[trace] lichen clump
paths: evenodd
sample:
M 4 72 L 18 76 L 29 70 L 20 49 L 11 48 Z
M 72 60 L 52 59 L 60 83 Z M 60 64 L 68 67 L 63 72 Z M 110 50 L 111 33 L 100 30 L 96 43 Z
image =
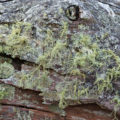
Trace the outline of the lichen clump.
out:
M 57 40 L 55 39 L 52 31 L 48 30 L 46 39 L 45 40 L 43 46 L 44 44 L 44 52 L 43 56 L 40 56 L 38 60 L 38 64 L 43 67 L 43 70 L 46 70 L 48 68 L 52 68 L 58 72 L 60 71 L 54 67 L 56 66 L 54 65 L 58 64 L 62 75 L 62 73 L 66 75 L 66 77 L 64 77 L 64 82 L 62 83 L 58 83 L 56 87 L 57 95 L 56 98 L 59 98 L 60 102 L 59 101 L 59 106 L 60 108 L 64 108 L 68 105 L 73 103 L 69 102 L 72 100 L 77 102 L 75 103 L 79 103 L 79 100 L 83 97 L 104 95 L 104 93 L 109 92 L 114 92 L 116 91 L 114 87 L 113 86 L 113 82 L 117 81 L 120 76 L 120 57 L 113 52 L 112 50 L 103 48 L 102 49 L 100 48 L 98 43 L 92 40 L 90 36 L 84 32 L 77 33 L 73 35 L 71 39 L 70 40 L 67 36 L 68 32 L 68 27 L 66 23 L 64 23 L 62 31 L 61 31 L 58 39 Z M 81 28 L 86 29 L 89 29 L 84 26 L 79 27 Z M 71 82 L 69 75 L 70 76 L 74 77 Z M 92 75 L 92 81 L 91 81 L 87 78 L 91 77 Z M 46 91 L 43 91 L 43 96 L 45 96 Z M 45 97 L 47 98 L 45 99 L 52 99 L 52 95 L 50 98 Z M 59 89 L 57 89 L 58 86 Z M 86 85 L 89 84 L 91 85 Z
M 0 100 L 5 99 L 11 100 L 14 99 L 15 88 L 9 85 L 3 84 L 1 82 L 0 87 Z
M 30 41 L 30 35 L 31 25 L 30 23 L 18 22 L 17 23 L 12 25 L 13 26 L 9 26 L 11 30 L 10 32 L 9 30 L 9 34 L 4 38 L 5 37 L 2 38 L 1 36 L 0 41 L 1 39 L 0 44 L 0 52 L 3 53 L 8 54 L 6 55 L 11 55 L 13 57 L 19 57 L 25 54 L 26 53 L 31 51 L 30 43 L 29 39 Z M 4 42 L 3 40 L 4 39 Z
M 75 34 L 71 34 L 71 38 L 68 37 L 69 32 L 68 27 L 69 27 L 67 23 L 63 21 L 63 25 L 56 38 L 55 35 L 49 28 L 46 32 L 46 36 L 44 40 L 41 40 L 39 46 L 43 50 L 42 55 L 39 56 L 35 67 L 31 71 L 27 72 L 23 71 L 16 76 L 19 80 L 18 84 L 22 87 L 26 88 L 30 88 L 42 91 L 42 95 L 45 103 L 46 100 L 53 101 L 59 101 L 59 107 L 63 109 L 69 105 L 74 104 L 80 103 L 80 99 L 87 97 L 97 96 L 97 100 L 99 96 L 104 97 L 104 93 L 113 92 L 114 94 L 117 90 L 113 87 L 113 82 L 117 81 L 120 76 L 120 57 L 113 52 L 112 50 L 104 48 L 100 48 L 99 44 L 94 40 L 90 36 L 87 32 L 89 28 L 82 25 L 79 28 L 81 32 Z M 11 36 L 9 34 L 9 38 L 6 42 L 6 47 L 10 48 L 5 50 L 5 48 L 3 47 L 7 54 L 10 52 L 13 57 L 18 55 L 22 55 L 25 50 L 31 50 L 25 47 L 29 48 L 29 43 L 28 39 L 22 33 L 21 25 L 17 26 L 17 30 L 13 27 Z M 52 70 L 64 78 L 63 80 L 59 82 L 54 86 L 54 90 L 50 90 L 52 83 L 56 82 L 51 76 L 50 70 Z M 22 53 L 21 51 L 22 48 Z
M 5 62 L 1 64 L 0 65 L 0 78 L 2 79 L 6 79 L 13 75 L 14 71 L 14 67 L 10 64 L 6 62 Z
M 21 77 L 20 81 L 24 83 L 24 87 L 28 87 L 27 82 L 27 81 L 31 81 L 31 85 L 28 86 L 34 88 L 41 90 L 43 94 L 41 94 L 44 98 L 44 102 L 48 100 L 52 101 L 57 100 L 59 100 L 59 107 L 63 109 L 64 108 L 70 104 L 80 103 L 80 99 L 85 97 L 89 97 L 102 95 L 107 92 L 115 92 L 115 87 L 114 89 L 112 82 L 117 81 L 120 76 L 120 57 L 115 54 L 112 50 L 108 49 L 100 48 L 98 43 L 94 41 L 94 43 L 92 40 L 90 36 L 84 32 L 84 30 L 85 30 L 89 29 L 84 26 L 80 26 L 80 29 L 84 29 L 82 32 L 72 35 L 71 39 L 68 38 L 68 24 L 64 22 L 61 30 L 57 38 L 54 37 L 54 33 L 49 29 L 47 30 L 47 34 L 45 39 L 41 42 L 40 46 L 43 50 L 43 55 L 39 56 L 37 62 L 38 65 L 29 73 L 27 73 Z M 63 75 L 64 75 L 64 81 L 62 81 L 55 86 L 55 91 L 50 91 L 49 89 L 52 84 L 51 85 L 52 82 L 50 78 L 50 74 L 49 70 L 50 68 L 55 69 L 53 70 Z M 92 81 L 88 80 L 92 75 Z M 56 65 L 60 65 L 57 69 Z M 41 71 L 42 68 L 42 73 Z M 70 102 L 73 101 L 75 102 Z

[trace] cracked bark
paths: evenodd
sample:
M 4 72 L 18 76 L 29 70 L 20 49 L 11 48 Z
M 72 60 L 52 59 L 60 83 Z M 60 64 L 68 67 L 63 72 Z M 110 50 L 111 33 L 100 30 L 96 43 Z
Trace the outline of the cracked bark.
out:
M 65 109 L 66 113 L 66 115 L 67 116 L 63 117 L 59 115 L 61 111 L 58 109 L 57 108 L 51 109 L 51 105 L 43 105 L 42 102 L 42 98 L 38 97 L 39 92 L 38 94 L 36 91 L 27 90 L 16 88 L 15 89 L 15 95 L 13 99 L 9 100 L 6 100 L 9 98 L 0 101 L 1 106 L 0 113 L 0 117 L 2 117 L 6 120 L 7 120 L 7 117 L 11 116 L 11 120 L 15 120 L 17 119 L 17 115 L 18 113 L 21 117 L 25 115 L 26 120 L 28 115 L 29 116 L 34 120 L 41 120 L 45 117 L 57 120 L 76 120 L 77 118 L 81 119 L 83 118 L 86 120 L 96 120 L 96 118 L 102 120 L 112 120 L 112 116 L 109 116 L 109 113 L 110 111 L 102 109 L 96 105 L 94 104 L 81 105 L 77 106 L 72 106 Z M 4 112 L 6 113 L 4 117 L 3 111 Z M 87 114 L 89 117 L 89 118 L 86 116 Z M 32 95 L 29 97 L 27 96 Z M 11 112 L 8 111 L 11 110 Z M 92 113 L 91 111 L 92 108 Z M 23 111 L 22 113 L 20 112 Z M 24 115 L 23 113 L 24 111 Z M 32 115 L 31 113 L 32 111 Z M 104 115 L 105 113 L 105 117 Z
M 14 1 L 12 0 L 0 0 L 0 3 L 4 3 Z
M 41 1 L 35 0 L 33 1 L 29 0 L 12 2 L 14 0 L 0 0 L 0 25 L 6 25 L 10 26 L 18 21 L 22 21 L 29 22 L 34 26 L 34 31 L 33 29 L 34 34 L 33 39 L 38 42 L 42 39 L 43 35 L 39 33 L 39 29 L 45 31 L 49 28 L 55 31 L 59 31 L 59 28 L 62 24 L 61 20 L 65 20 L 70 26 L 70 32 L 75 32 L 79 31 L 77 27 L 81 24 L 87 25 L 91 29 L 86 31 L 82 30 L 92 36 L 103 36 L 105 32 L 109 32 L 109 37 L 105 39 L 105 41 L 100 41 L 100 46 L 109 48 L 113 50 L 116 48 L 115 53 L 118 49 L 119 52 L 119 42 L 118 44 L 119 39 L 119 8 L 120 10 L 119 4 L 114 3 L 114 1 L 110 2 L 103 1 L 99 0 L 89 0 L 85 1 L 81 0 L 77 0 L 71 1 L 69 0 L 64 4 L 61 2 L 62 0 L 55 1 L 50 3 L 49 0 L 43 1 L 45 0 L 39 0 Z M 8 98 L 1 101 L 0 102 L 3 107 L 0 112 L 0 117 L 3 116 L 2 118 L 6 120 L 10 120 L 4 116 L 4 112 L 12 115 L 9 110 L 12 110 L 13 115 L 11 119 L 16 120 L 18 116 L 16 114 L 12 108 L 19 108 L 18 112 L 20 117 L 25 116 L 21 113 L 22 109 L 25 113 L 27 120 L 27 115 L 30 116 L 26 113 L 33 110 L 33 117 L 31 114 L 32 120 L 44 120 L 46 115 L 48 118 L 52 118 L 56 120 L 63 120 L 61 119 L 72 120 L 82 119 L 89 120 L 94 120 L 98 119 L 103 120 L 112 120 L 110 114 L 113 109 L 113 105 L 107 100 L 101 100 L 101 101 L 94 99 L 88 98 L 90 99 L 81 99 L 81 103 L 88 105 L 75 106 L 71 106 L 65 109 L 67 117 L 63 117 L 59 116 L 60 112 L 53 111 L 49 109 L 49 105 L 42 105 L 43 98 L 39 96 L 40 89 L 32 88 L 22 88 L 19 84 L 15 84 L 18 80 L 8 79 L 1 79 L 1 84 L 4 83 L 11 86 L 15 88 L 15 96 L 11 101 Z M 21 70 L 30 70 L 29 67 L 35 66 L 36 66 L 35 61 L 36 58 L 31 60 L 29 56 L 25 58 L 12 58 L 12 55 L 0 54 L 0 56 L 12 59 L 12 64 L 17 72 L 21 72 Z M 69 19 L 67 19 L 64 13 L 60 13 L 58 12 L 61 7 L 64 10 L 72 4 L 77 6 L 81 9 L 82 13 L 82 18 L 76 20 L 71 22 Z M 53 69 L 49 68 L 48 70 L 51 74 L 53 81 L 53 85 L 57 80 L 57 83 L 63 81 L 66 74 L 61 73 L 57 72 Z M 97 2 L 98 1 L 111 7 L 113 11 L 116 15 L 116 21 L 114 21 L 105 9 L 101 9 Z M 34 47 L 34 40 L 32 48 L 33 47 L 38 55 L 41 55 L 42 51 L 36 47 Z M 106 112 L 102 109 L 95 105 L 96 104 L 106 109 L 111 111 Z M 7 32 L 4 32 L 4 28 L 3 31 L 1 29 L 0 33 L 7 36 Z M 44 18 L 43 12 L 48 13 L 48 18 Z M 107 40 L 107 42 L 111 44 L 105 46 Z M 114 40 L 118 40 L 116 43 L 113 43 Z M 55 90 L 54 86 L 50 89 Z M 28 67 L 29 68 L 24 68 L 24 65 Z M 109 38 L 115 38 L 112 40 Z M 28 96 L 30 97 L 25 97 L 24 95 Z M 53 105 L 56 101 L 52 103 Z M 40 116 L 36 118 L 35 116 Z M 36 56 L 32 56 L 33 58 Z M 71 78 L 71 80 L 73 79 L 75 78 Z M 16 118 L 13 117 L 16 116 Z M 93 78 L 88 78 L 91 79 Z M 91 112 L 92 109 L 92 114 Z M 44 115 L 41 114 L 46 114 Z M 119 112 L 120 115 L 120 111 Z
M 94 115 L 94 116 L 99 118 L 100 117 L 101 120 L 112 120 L 112 116 L 110 116 L 106 118 L 106 116 L 104 117 L 96 115 L 98 114 L 91 113 L 87 112 L 89 113 L 84 112 L 84 109 L 86 109 L 86 111 L 91 111 L 91 107 L 93 109 L 100 114 L 102 111 L 102 114 L 107 114 L 111 111 L 112 113 L 113 107 L 113 106 L 109 108 L 107 105 L 106 107 L 102 101 L 101 102 L 95 99 L 82 99 L 80 100 L 82 104 L 88 104 L 86 105 L 78 106 L 72 107 L 72 106 L 65 109 L 66 115 L 68 116 L 64 117 L 60 117 L 61 112 L 57 111 L 58 112 L 54 111 L 54 112 L 48 107 L 52 105 L 42 105 L 42 97 L 39 96 L 40 91 L 32 90 L 28 89 L 20 88 L 13 83 L 5 82 L 1 80 L 0 79 L 1 83 L 8 85 L 12 85 L 11 86 L 15 87 L 16 91 L 15 98 L 14 96 L 13 100 L 9 100 L 3 99 L 5 100 L 0 101 L 0 103 L 3 108 L 6 107 L 11 108 L 13 107 L 21 109 L 26 109 L 28 111 L 34 111 L 34 110 L 40 114 L 39 112 L 44 112 L 46 115 L 47 117 L 47 114 L 49 119 L 49 114 L 56 116 L 60 116 L 59 117 L 60 118 L 52 117 L 59 120 L 65 119 L 69 120 L 68 119 L 72 120 L 73 118 L 71 117 L 77 117 L 81 118 L 82 115 L 84 116 L 84 114 Z M 25 64 L 27 62 L 28 64 L 28 61 L 24 61 L 19 59 L 14 59 L 9 56 L 2 54 L 2 57 L 7 57 L 13 59 L 15 65 L 18 65 L 16 64 L 21 63 L 20 65 Z M 19 99 L 19 97 L 17 95 L 21 96 L 20 92 L 23 92 L 22 95 L 30 95 L 32 96 L 28 99 L 27 97 Z M 32 99 L 37 103 L 38 101 L 38 104 L 36 104 L 32 103 L 31 99 Z M 73 110 L 74 111 L 78 113 L 75 115 L 72 114 Z M 101 106 L 101 108 L 100 109 L 97 105 Z M 90 106 L 90 108 L 85 108 L 88 106 Z M 107 111 L 103 109 L 111 110 L 109 111 Z M 25 104 L 24 102 L 24 100 L 27 101 Z M 94 118 L 91 118 L 91 120 L 94 120 Z M 36 113 L 33 114 L 36 116 Z M 23 100 L 23 104 L 21 104 L 22 102 Z M 26 104 L 27 102 L 30 104 Z M 55 105 L 57 106 L 57 102 Z M 86 120 L 90 120 L 88 119 L 86 118 Z M 31 63 L 30 63 L 31 65 L 33 64 Z M 16 101 L 16 103 L 13 102 Z M 54 103 L 51 104 L 54 105 Z M 80 110 L 81 107 L 81 112 Z M 19 70 L 21 70 L 20 68 Z M 82 112 L 82 114 L 80 113 Z M 44 117 L 43 115 L 42 117 Z

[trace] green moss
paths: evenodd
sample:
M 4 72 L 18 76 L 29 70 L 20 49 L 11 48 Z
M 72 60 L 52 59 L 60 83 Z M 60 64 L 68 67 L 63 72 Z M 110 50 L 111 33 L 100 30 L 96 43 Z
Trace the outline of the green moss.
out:
M 5 96 L 9 95 L 8 94 L 6 91 L 2 90 L 0 90 L 0 99 L 1 101 L 4 97 L 5 99 Z
M 3 51 L 3 49 L 1 45 L 0 47 L 0 53 L 4 52 Z
M 4 79 L 8 78 L 13 75 L 14 71 L 14 67 L 10 64 L 6 62 L 2 63 L 4 64 L 0 64 L 0 78 Z
M 63 85 L 58 84 L 57 87 L 58 87 L 57 90 L 58 90 L 57 93 L 59 97 L 60 101 L 59 102 L 59 106 L 62 110 L 63 109 L 69 105 L 76 104 L 80 104 L 80 99 L 86 97 L 90 96 L 89 95 L 89 88 L 84 86 L 83 82 L 82 82 L 78 79 L 76 79 L 72 81 L 67 82 L 69 81 L 66 81 L 62 83 Z
M 0 56 L 0 64 L 4 63 L 5 62 L 9 63 L 10 65 L 12 63 L 12 59 L 10 58 L 8 58 Z
M 6 41 L 5 39 L 4 44 L 1 44 L 0 49 L 1 47 L 1 51 L 0 52 L 12 55 L 13 57 L 25 55 L 24 54 L 31 51 L 30 43 L 29 38 L 30 40 L 30 35 L 29 35 L 31 28 L 31 24 L 27 23 L 17 22 L 17 23 L 12 25 L 11 28 L 11 30 L 10 35 L 9 33 L 7 37 L 6 35 Z
M 44 89 L 41 94 L 38 95 L 43 96 L 43 101 L 44 99 L 43 104 L 47 104 L 47 101 L 58 101 L 59 100 L 58 93 L 55 91 L 49 91 L 48 87 L 47 89 Z
M 57 42 L 55 46 L 53 48 L 51 52 L 51 60 L 52 60 L 58 57 L 61 58 L 61 51 L 65 49 L 66 43 Z
M 120 97 L 117 93 L 116 97 L 115 95 L 113 99 L 112 98 L 112 103 L 116 104 L 114 106 L 114 112 L 113 110 L 114 114 L 114 120 L 118 120 L 117 115 L 118 110 L 119 112 L 120 102 Z
M 81 97 L 85 97 L 89 95 L 90 88 L 84 86 L 87 78 L 86 76 L 88 76 L 95 72 L 94 77 L 93 89 L 95 85 L 97 88 L 97 92 L 96 90 L 95 94 L 102 94 L 105 92 L 109 91 L 113 91 L 113 87 L 112 84 L 113 80 L 117 80 L 120 75 L 120 63 L 120 59 L 112 50 L 106 49 L 101 49 L 97 43 L 98 42 L 93 42 L 88 34 L 82 32 L 74 35 L 73 36 L 71 40 L 72 41 L 72 45 L 71 50 L 73 52 L 66 55 L 70 57 L 63 56 L 65 55 L 69 45 L 67 42 L 67 29 L 68 29 L 66 24 L 64 24 L 62 31 L 58 40 L 58 42 L 54 42 L 53 34 L 50 30 L 47 35 L 46 44 L 44 56 L 39 58 L 45 58 L 43 59 L 39 59 L 39 64 L 47 66 L 46 68 L 50 66 L 51 65 L 48 64 L 52 64 L 51 66 L 54 66 L 56 60 L 62 67 L 67 66 L 66 69 L 70 75 L 75 76 L 79 76 L 79 79 L 76 79 L 77 83 L 73 80 L 73 82 L 69 81 L 69 85 L 66 80 L 61 88 L 63 89 L 57 91 L 58 96 L 57 94 L 56 96 L 60 99 L 59 106 L 60 108 L 64 108 L 69 104 L 71 104 L 68 102 L 70 99 L 78 101 Z M 46 92 L 45 94 L 43 90 L 43 96 L 45 96 Z M 82 80 L 84 84 L 80 84 Z M 112 65 L 113 65 L 112 68 L 108 67 Z
M 60 100 L 59 103 L 59 107 L 63 109 L 68 106 L 68 105 L 65 99 L 66 95 L 65 97 L 66 91 L 66 89 L 64 89 L 64 91 L 63 89 L 59 95 Z
M 59 108 L 58 105 L 51 105 L 47 107 L 49 108 L 48 109 L 53 112 L 61 115 L 61 116 L 65 116 L 66 114 L 64 110 Z
M 4 99 L 8 99 L 9 100 L 14 99 L 14 94 L 15 90 L 14 87 L 8 85 L 2 84 L 0 84 L 0 100 Z
M 115 54 L 112 50 L 108 49 L 101 49 L 98 44 L 96 40 L 95 43 L 88 34 L 84 32 L 77 33 L 73 35 L 73 33 L 71 39 L 68 38 L 68 32 L 69 34 L 68 27 L 69 27 L 67 23 L 63 21 L 63 25 L 61 29 L 61 30 L 56 38 L 53 32 L 49 29 L 46 31 L 46 35 L 45 40 L 41 41 L 40 46 L 43 50 L 43 54 L 42 55 L 38 57 L 37 63 L 38 65 L 32 70 L 28 73 L 23 72 L 23 74 L 17 76 L 18 79 L 19 77 L 19 84 L 21 87 L 28 88 L 34 88 L 42 91 L 42 94 L 44 98 L 44 100 L 49 100 L 53 101 L 55 100 L 59 100 L 59 106 L 60 108 L 64 108 L 70 104 L 70 100 L 76 101 L 77 102 L 83 97 L 91 96 L 90 95 L 90 91 L 95 88 L 96 88 L 96 90 L 94 94 L 103 94 L 106 92 L 115 90 L 113 88 L 112 81 L 117 81 L 120 76 L 120 57 Z M 12 29 L 11 33 L 6 41 L 6 45 L 1 49 L 3 49 L 5 53 L 12 54 L 14 57 L 18 55 L 22 55 L 26 52 L 30 51 L 30 46 L 28 38 L 30 36 L 27 36 L 30 29 L 29 25 L 18 23 L 13 26 Z M 59 64 L 60 68 L 60 73 L 65 75 L 64 80 L 64 85 L 63 83 L 62 87 L 60 82 L 57 86 L 61 86 L 61 87 L 55 91 L 50 91 L 49 87 L 50 88 L 52 81 L 50 78 L 49 68 L 53 68 L 54 70 L 58 72 L 59 70 L 54 66 Z M 89 76 L 92 76 L 92 82 L 93 88 L 86 87 L 86 80 L 87 82 Z M 84 26 L 79 26 L 79 29 L 84 30 L 82 31 L 89 29 Z M 108 34 L 104 35 L 102 39 L 107 36 L 107 35 Z M 22 32 L 22 27 L 24 28 L 24 32 Z M 73 77 L 74 79 L 72 80 L 69 78 Z M 41 71 L 42 68 L 42 73 Z
M 51 85 L 52 81 L 49 76 L 49 72 L 47 71 L 41 71 L 39 67 L 35 67 L 37 68 L 34 68 L 30 71 L 26 73 L 23 71 L 15 74 L 15 76 L 14 76 L 17 80 L 17 85 L 23 88 L 32 89 L 34 89 L 42 91 L 46 91 L 49 87 Z
M 6 79 L 13 75 L 14 72 L 14 68 L 12 64 L 11 65 L 12 61 L 10 58 L 2 57 L 0 55 L 0 79 Z

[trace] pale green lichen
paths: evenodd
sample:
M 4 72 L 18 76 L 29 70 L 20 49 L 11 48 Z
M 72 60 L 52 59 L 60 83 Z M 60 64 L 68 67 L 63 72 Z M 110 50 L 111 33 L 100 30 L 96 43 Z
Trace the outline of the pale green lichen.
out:
M 40 69 L 36 67 L 37 69 L 32 68 L 34 69 L 28 73 L 26 73 L 23 71 L 16 74 L 15 74 L 14 78 L 15 76 L 17 80 L 18 78 L 17 82 L 17 86 L 18 85 L 23 88 L 32 89 L 34 89 L 44 91 L 51 85 L 52 81 L 49 76 L 49 72 L 47 71 L 43 71 L 45 72 L 38 70 Z
M 49 38 L 49 42 L 45 41 L 46 43 L 45 52 L 42 58 L 45 58 L 43 59 L 39 59 L 39 63 L 43 66 L 47 66 L 46 68 L 50 66 L 49 64 L 55 63 L 55 59 L 61 63 L 62 67 L 67 66 L 67 71 L 72 75 L 76 76 L 76 75 L 80 77 L 82 79 L 76 79 L 77 83 L 73 80 L 71 83 L 69 80 L 69 84 L 67 84 L 67 80 L 62 87 L 61 91 L 59 90 L 57 91 L 57 95 L 56 97 L 60 99 L 59 106 L 61 108 L 65 108 L 69 103 L 70 105 L 69 100 L 78 100 L 82 97 L 88 96 L 89 94 L 89 87 L 84 87 L 84 85 L 82 85 L 80 81 L 85 80 L 86 80 L 86 76 L 89 74 L 96 73 L 96 75 L 94 75 L 94 86 L 97 86 L 96 92 L 97 94 L 101 94 L 106 91 L 113 91 L 112 80 L 117 80 L 120 75 L 120 68 L 119 70 L 120 62 L 119 64 L 120 59 L 112 50 L 108 49 L 101 49 L 97 43 L 98 42 L 93 43 L 89 35 L 86 34 L 81 32 L 82 33 L 75 34 L 72 38 L 72 45 L 71 50 L 73 53 L 68 54 L 69 58 L 68 60 L 68 58 L 64 56 L 69 45 L 67 42 L 67 36 L 66 38 L 67 28 L 65 23 L 63 29 L 60 36 L 60 41 L 62 41 L 62 45 L 57 42 L 54 42 L 53 36 L 52 32 L 48 32 L 52 34 L 47 34 L 47 38 Z M 109 67 L 112 63 L 113 67 L 111 68 Z M 60 51 L 63 49 L 64 53 Z M 42 95 L 45 97 L 45 94 Z
M 13 59 L 9 58 L 3 56 L 0 56 L 0 64 L 4 63 L 5 62 L 10 63 L 8 64 L 12 64 L 12 60 Z
M 42 55 L 38 57 L 37 64 L 39 64 L 28 73 L 23 72 L 23 74 L 20 74 L 15 77 L 19 79 L 19 84 L 21 87 L 34 89 L 41 90 L 44 101 L 44 102 L 48 100 L 53 101 L 58 101 L 59 99 L 59 106 L 60 108 L 64 108 L 68 106 L 68 105 L 73 103 L 70 101 L 75 101 L 76 103 L 80 103 L 80 101 L 79 101 L 82 97 L 86 97 L 91 96 L 90 91 L 92 91 L 92 89 L 96 88 L 96 91 L 93 93 L 99 95 L 104 93 L 105 92 L 109 91 L 113 91 L 113 87 L 112 82 L 116 80 L 120 77 L 120 57 L 115 54 L 112 50 L 108 49 L 101 49 L 98 44 L 97 41 L 93 43 L 93 42 L 90 36 L 84 32 L 82 32 L 72 35 L 71 39 L 69 39 L 67 35 L 68 33 L 68 25 L 67 23 L 63 23 L 63 27 L 62 27 L 60 32 L 58 38 L 54 38 L 54 33 L 49 29 L 47 30 L 47 34 L 45 39 L 40 43 L 42 50 L 43 48 L 43 53 Z M 55 91 L 51 91 L 49 88 L 51 85 L 52 81 L 50 78 L 49 68 L 53 68 L 54 70 L 58 72 L 59 71 L 55 66 L 56 64 L 60 66 L 60 72 L 61 70 L 63 72 L 60 74 L 65 74 L 64 81 L 62 87 L 59 82 L 55 87 Z M 17 40 L 13 37 L 9 37 L 14 41 L 14 40 L 17 42 L 10 44 L 12 43 L 7 43 L 8 46 L 14 44 L 20 46 L 23 44 L 26 46 L 27 41 L 23 37 L 19 36 L 22 42 L 16 41 Z M 85 86 L 87 78 L 92 75 L 93 77 L 94 75 L 92 82 L 93 88 L 89 88 L 89 86 Z M 80 29 L 83 29 L 85 30 L 89 28 L 87 28 L 83 26 L 79 26 Z M 71 81 L 70 77 L 74 77 L 73 81 L 72 79 Z M 18 29 L 18 36 L 20 32 Z M 57 89 L 57 87 L 59 88 L 61 89 Z M 14 49 L 17 50 L 17 48 Z M 18 51 L 20 51 L 19 48 Z M 42 73 L 41 71 L 42 68 Z
M 6 79 L 12 76 L 14 73 L 15 72 L 14 67 L 12 64 L 12 59 L 0 56 L 0 79 Z
M 4 97 L 8 95 L 8 93 L 3 89 L 5 88 L 1 89 L 0 87 L 0 100 L 3 100 L 1 99 L 6 98 Z
M 59 108 L 59 106 L 57 105 L 52 105 L 48 106 L 48 109 L 53 112 L 61 115 L 61 116 L 65 116 L 66 114 L 64 110 Z
M 1 64 L 0 65 L 0 78 L 3 79 L 9 78 L 9 77 L 13 75 L 14 71 L 14 67 L 10 64 L 6 62 L 5 62 Z
M 0 100 L 5 99 L 11 100 L 14 99 L 15 88 L 11 86 L 3 84 L 0 84 Z
M 0 53 L 3 52 L 2 46 L 0 46 Z
M 31 52 L 30 41 L 29 42 L 30 38 L 30 34 L 29 34 L 31 29 L 31 25 L 30 23 L 18 22 L 17 23 L 12 25 L 11 28 L 11 29 L 10 33 L 6 36 L 4 42 L 1 42 L 0 47 L 0 52 L 3 53 L 11 55 L 12 57 L 21 56 L 27 53 L 27 52 Z
M 113 110 L 114 115 L 113 113 L 114 117 L 114 120 L 118 120 L 117 113 L 120 109 L 120 97 L 117 93 L 116 97 L 115 95 L 113 99 L 112 98 L 112 103 L 115 104 L 114 107 L 114 112 Z

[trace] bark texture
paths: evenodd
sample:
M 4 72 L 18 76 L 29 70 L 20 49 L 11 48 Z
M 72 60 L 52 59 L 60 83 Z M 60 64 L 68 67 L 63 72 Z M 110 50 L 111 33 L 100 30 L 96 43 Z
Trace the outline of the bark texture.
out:
M 120 115 L 120 38 L 120 0 L 46 0 L 0 0 L 0 83 L 0 104 L 1 102 L 0 117 L 1 120 L 80 120 L 112 120 L 115 115 L 111 115 L 111 110 Z

